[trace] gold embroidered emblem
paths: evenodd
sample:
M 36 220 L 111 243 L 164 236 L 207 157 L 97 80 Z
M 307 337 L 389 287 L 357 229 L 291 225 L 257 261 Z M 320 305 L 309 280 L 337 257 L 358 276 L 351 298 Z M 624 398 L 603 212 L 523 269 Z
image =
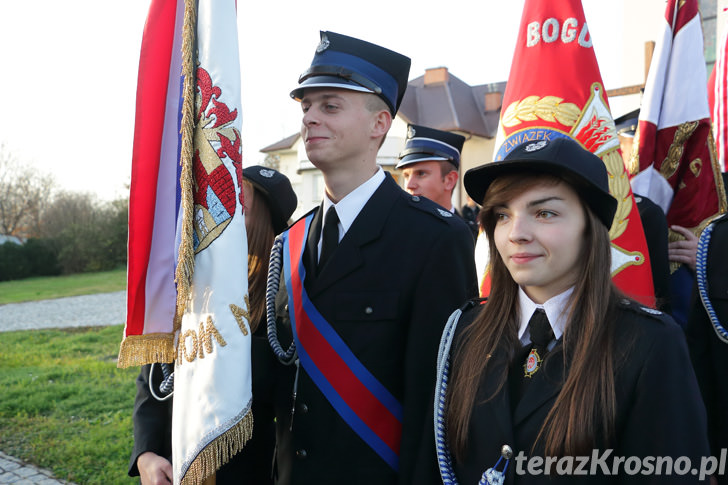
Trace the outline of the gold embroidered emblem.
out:
M 668 150 L 667 155 L 660 166 L 659 170 L 662 176 L 666 179 L 671 178 L 676 172 L 678 168 L 685 149 L 685 144 L 698 127 L 699 121 L 681 123 L 674 135 L 672 143 Z
M 702 167 L 702 161 L 700 158 L 696 158 L 696 159 L 690 162 L 689 167 L 694 177 L 698 178 L 700 174 Z
M 540 119 L 549 122 L 558 122 L 566 126 L 573 126 L 578 118 L 580 117 L 581 111 L 577 105 L 573 103 L 562 103 L 563 99 L 556 96 L 545 96 L 541 98 L 534 95 L 512 103 L 508 106 L 502 117 L 502 124 L 506 127 L 512 127 L 526 121 L 533 121 Z

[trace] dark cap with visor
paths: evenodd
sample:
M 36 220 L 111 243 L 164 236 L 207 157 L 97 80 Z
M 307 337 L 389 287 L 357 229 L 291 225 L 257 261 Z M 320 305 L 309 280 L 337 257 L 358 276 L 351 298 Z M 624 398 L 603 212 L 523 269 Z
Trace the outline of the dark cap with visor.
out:
M 470 197 L 478 203 L 482 202 L 491 183 L 500 176 L 513 173 L 521 173 L 538 172 L 554 175 L 562 178 L 571 185 L 608 229 L 611 227 L 618 203 L 609 193 L 608 173 L 602 159 L 584 148 L 576 141 L 569 137 L 562 137 L 551 140 L 535 140 L 524 143 L 514 148 L 500 161 L 496 161 L 468 170 L 464 176 L 464 186 Z
M 299 78 L 299 86 L 290 93 L 292 98 L 301 101 L 305 88 L 332 87 L 376 94 L 384 100 L 393 116 L 396 114 L 407 86 L 411 59 L 405 56 L 385 48 L 362 40 L 336 33 L 321 31 L 321 38 L 310 67 Z

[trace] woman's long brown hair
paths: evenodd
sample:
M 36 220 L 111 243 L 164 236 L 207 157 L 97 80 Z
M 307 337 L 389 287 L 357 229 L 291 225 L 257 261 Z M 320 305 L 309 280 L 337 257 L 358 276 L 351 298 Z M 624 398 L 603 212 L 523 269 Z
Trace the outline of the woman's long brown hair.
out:
M 565 355 L 565 382 L 538 435 L 547 456 L 574 456 L 588 454 L 602 441 L 613 437 L 616 409 L 613 340 L 616 304 L 621 295 L 612 283 L 610 271 L 610 243 L 607 229 L 582 201 L 586 223 L 581 259 L 583 264 L 570 299 L 568 321 L 562 338 Z M 518 287 L 497 251 L 493 238 L 496 221 L 494 207 L 502 205 L 517 195 L 537 185 L 564 183 L 562 179 L 545 174 L 501 176 L 492 183 L 483 202 L 479 218 L 489 241 L 491 294 L 471 326 L 466 329 L 453 353 L 452 375 L 447 398 L 448 441 L 456 459 L 464 460 L 468 442 L 468 431 L 481 377 L 486 372 L 500 372 L 500 382 L 490 399 L 499 392 L 507 379 L 508 366 L 489 368 L 491 361 L 483 356 L 495 355 L 497 347 L 508 349 L 509 359 L 520 345 L 518 338 Z
M 251 218 L 254 222 L 246 227 L 248 250 L 248 284 L 250 320 L 251 331 L 254 332 L 265 317 L 266 308 L 265 295 L 270 254 L 275 236 L 275 232 L 273 228 L 271 212 L 267 201 L 258 190 L 254 189 L 254 194 L 252 203 L 248 210 Z M 244 183 L 252 185 L 245 180 Z

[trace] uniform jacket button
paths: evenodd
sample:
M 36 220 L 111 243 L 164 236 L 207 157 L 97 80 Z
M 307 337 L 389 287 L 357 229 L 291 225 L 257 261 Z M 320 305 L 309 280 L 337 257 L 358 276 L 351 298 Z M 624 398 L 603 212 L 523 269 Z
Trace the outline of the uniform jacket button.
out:
M 304 403 L 302 403 L 299 408 L 301 413 L 304 414 L 306 414 L 308 411 L 308 406 Z
M 416 196 L 412 196 L 412 200 L 415 202 L 419 202 L 420 201 L 420 197 L 415 195 Z
M 297 450 L 296 453 L 297 458 L 301 459 L 305 459 L 307 457 L 307 453 L 305 449 L 299 449 L 301 450 Z
M 364 310 L 365 314 L 370 315 L 373 313 L 373 308 L 371 306 L 367 306 Z

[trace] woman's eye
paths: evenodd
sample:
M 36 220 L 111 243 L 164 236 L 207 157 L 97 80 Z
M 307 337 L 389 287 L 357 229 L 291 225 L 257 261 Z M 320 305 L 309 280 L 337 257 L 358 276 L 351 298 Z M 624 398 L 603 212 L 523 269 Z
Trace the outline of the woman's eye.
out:
M 552 211 L 548 210 L 541 210 L 540 212 L 539 210 L 538 216 L 541 218 L 547 219 L 556 216 L 556 213 Z

